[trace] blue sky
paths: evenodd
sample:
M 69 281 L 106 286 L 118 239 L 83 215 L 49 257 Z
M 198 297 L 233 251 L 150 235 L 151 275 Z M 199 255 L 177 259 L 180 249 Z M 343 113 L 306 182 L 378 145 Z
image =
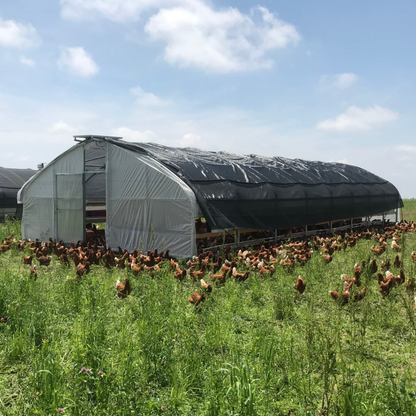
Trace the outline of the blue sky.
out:
M 192 146 L 209 150 L 327 161 L 340 161 L 367 169 L 396 184 L 403 197 L 416 197 L 416 172 L 413 161 L 416 157 L 415 127 L 416 123 L 416 55 L 414 51 L 416 2 L 409 0 L 375 0 L 342 2 L 327 0 L 270 1 L 229 0 L 67 0 L 14 0 L 0 3 L 0 167 L 34 167 L 41 162 L 47 163 L 74 144 L 72 136 L 76 134 L 119 135 L 130 141 L 150 141 L 172 146 Z

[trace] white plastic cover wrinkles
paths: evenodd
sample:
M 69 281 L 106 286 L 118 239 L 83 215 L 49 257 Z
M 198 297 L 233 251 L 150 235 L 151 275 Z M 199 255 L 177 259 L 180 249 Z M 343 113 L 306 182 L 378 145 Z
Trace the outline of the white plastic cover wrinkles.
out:
M 82 145 L 76 145 L 53 161 L 26 183 L 19 193 L 18 198 L 23 201 L 22 234 L 22 238 L 35 240 L 37 238 L 46 241 L 50 238 L 56 238 L 55 233 L 55 183 L 56 173 L 82 173 L 84 169 L 84 154 Z M 72 218 L 63 218 L 62 221 L 66 222 L 68 227 L 73 226 Z M 82 239 L 84 234 L 81 234 L 78 239 Z M 67 196 L 71 198 L 72 194 Z
M 56 197 L 55 201 L 56 217 L 55 236 L 56 240 L 66 243 L 83 239 L 84 233 L 84 209 L 83 186 L 84 174 L 58 174 L 56 177 Z
M 195 227 L 194 223 L 197 212 L 197 205 L 193 191 L 175 175 L 158 162 L 148 156 L 139 154 L 116 146 L 107 146 L 107 217 L 106 232 L 107 246 L 114 248 L 119 246 L 132 251 L 135 247 L 143 251 L 152 250 L 157 247 L 160 251 L 170 249 L 170 254 L 176 257 L 189 257 L 196 254 Z

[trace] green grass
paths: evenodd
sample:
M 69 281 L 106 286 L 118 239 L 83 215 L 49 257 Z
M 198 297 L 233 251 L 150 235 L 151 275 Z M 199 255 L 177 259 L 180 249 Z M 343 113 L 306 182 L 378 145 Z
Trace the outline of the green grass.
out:
M 16 249 L 0 254 L 0 317 L 7 317 L 7 323 L 0 323 L 0 415 L 57 415 L 60 407 L 65 415 L 402 415 L 416 415 L 416 358 L 415 354 L 416 326 L 413 297 L 401 285 L 384 299 L 379 295 L 377 280 L 368 272 L 363 273 L 363 282 L 368 288 L 365 300 L 342 307 L 331 299 L 328 290 L 341 290 L 340 273 L 352 275 L 354 263 L 369 258 L 373 240 L 360 240 L 356 247 L 335 254 L 332 262 L 327 266 L 316 252 L 308 264 L 289 273 L 278 267 L 273 278 L 263 278 L 253 273 L 246 282 L 227 281 L 225 286 L 214 289 L 199 309 L 189 305 L 188 298 L 199 285 L 188 280 L 180 285 L 166 268 L 153 279 L 145 273 L 132 278 L 132 294 L 125 299 L 116 298 L 115 281 L 126 277 L 128 271 L 94 266 L 80 283 L 69 283 L 65 276 L 75 274 L 74 265 L 69 270 L 55 258 L 47 269 L 38 267 L 38 280 L 30 280 L 28 268 L 22 264 L 23 253 Z M 416 247 L 416 233 L 407 233 L 402 240 L 405 276 L 415 276 L 415 267 L 409 255 Z M 19 223 L 0 224 L 0 241 L 12 231 L 19 237 Z M 303 296 L 296 294 L 293 285 L 299 273 L 306 280 L 307 287 Z M 413 201 L 405 201 L 405 213 L 412 205 Z M 389 246 L 384 258 L 394 256 Z
M 406 199 L 408 200 L 403 200 L 404 206 L 402 210 L 402 215 L 404 220 L 411 220 L 416 222 L 416 199 Z

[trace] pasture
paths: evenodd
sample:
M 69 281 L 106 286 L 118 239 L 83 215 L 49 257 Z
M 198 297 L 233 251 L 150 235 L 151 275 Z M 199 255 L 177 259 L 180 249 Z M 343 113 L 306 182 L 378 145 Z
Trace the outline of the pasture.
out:
M 135 276 L 127 270 L 92 265 L 90 273 L 78 280 L 68 280 L 67 275 L 75 277 L 75 267 L 63 265 L 55 255 L 48 267 L 37 266 L 38 278 L 33 279 L 21 258 L 31 250 L 19 251 L 16 246 L 0 255 L 0 415 L 6 415 L 228 415 L 416 415 L 416 326 L 414 296 L 402 283 L 384 297 L 380 293 L 377 278 L 366 266 L 362 274 L 362 287 L 367 287 L 365 299 L 342 306 L 331 298 L 329 290 L 342 291 L 341 274 L 354 275 L 354 263 L 365 260 L 367 265 L 373 257 L 371 246 L 377 245 L 376 238 L 363 239 L 354 246 L 334 253 L 332 262 L 327 264 L 316 249 L 310 261 L 286 271 L 279 263 L 273 276 L 262 276 L 255 270 L 243 283 L 229 278 L 223 286 L 214 285 L 206 300 L 196 308 L 187 301 L 196 288 L 201 292 L 200 281 L 194 282 L 188 277 L 181 283 L 174 279 L 168 261 L 152 277 L 144 271 Z M 411 252 L 416 249 L 416 232 L 401 234 L 401 257 L 406 278 L 416 275 L 416 267 L 411 258 Z M 124 299 L 117 297 L 116 282 L 129 276 L 133 292 Z M 13 231 L 19 239 L 20 223 L 0 224 L 0 242 Z M 405 201 L 405 219 L 416 219 L 415 201 Z M 304 294 L 297 293 L 293 285 L 300 274 L 307 284 Z M 388 240 L 386 252 L 378 258 L 379 262 L 395 256 Z M 392 266 L 390 272 L 399 275 L 399 268 Z

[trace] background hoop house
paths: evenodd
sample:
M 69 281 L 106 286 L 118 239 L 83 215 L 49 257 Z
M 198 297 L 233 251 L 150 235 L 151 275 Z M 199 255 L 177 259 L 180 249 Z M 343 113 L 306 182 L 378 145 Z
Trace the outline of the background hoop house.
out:
M 17 204 L 17 194 L 19 190 L 27 180 L 37 172 L 31 169 L 17 169 L 0 167 L 0 221 L 4 221 L 6 217 L 21 217 L 22 210 L 22 206 Z

